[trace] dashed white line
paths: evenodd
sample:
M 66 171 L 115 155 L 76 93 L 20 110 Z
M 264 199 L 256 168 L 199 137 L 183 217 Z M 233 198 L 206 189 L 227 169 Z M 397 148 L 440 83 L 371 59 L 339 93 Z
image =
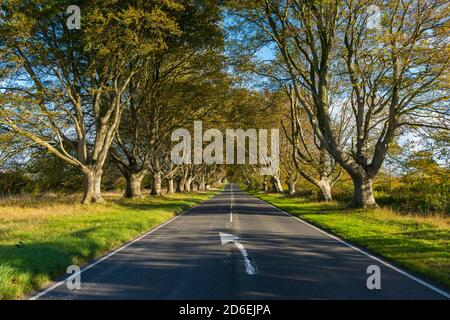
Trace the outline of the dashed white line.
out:
M 234 223 L 233 222 L 233 199 L 234 201 L 233 196 L 233 186 L 231 183 L 230 188 L 231 186 L 230 204 L 230 224 Z

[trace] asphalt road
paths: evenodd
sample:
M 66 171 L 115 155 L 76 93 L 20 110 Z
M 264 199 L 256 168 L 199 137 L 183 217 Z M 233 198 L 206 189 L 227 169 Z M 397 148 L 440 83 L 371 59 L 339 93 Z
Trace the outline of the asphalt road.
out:
M 240 190 L 237 185 L 228 185 L 223 192 L 130 244 L 87 267 L 81 274 L 81 290 L 69 290 L 63 280 L 32 298 L 45 299 L 445 299 L 445 293 L 434 287 L 430 288 L 425 284 L 388 266 L 307 224 Z M 381 289 L 368 290 L 366 283 L 368 277 L 367 268 L 372 265 L 379 265 L 381 273 Z M 234 241 L 232 235 L 241 238 Z

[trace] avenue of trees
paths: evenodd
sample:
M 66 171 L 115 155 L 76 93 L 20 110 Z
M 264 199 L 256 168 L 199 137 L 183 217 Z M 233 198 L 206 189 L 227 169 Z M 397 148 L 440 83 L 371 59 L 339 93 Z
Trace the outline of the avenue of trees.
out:
M 83 204 L 102 201 L 101 187 L 106 163 L 110 162 L 118 167 L 126 181 L 126 197 L 141 197 L 141 182 L 149 172 L 154 177 L 152 195 L 161 193 L 161 179 L 179 176 L 184 185 L 179 189 L 189 189 L 195 175 L 211 177 L 210 170 L 217 172 L 217 168 L 174 168 L 169 165 L 170 132 L 176 127 L 203 116 L 220 101 L 226 76 L 223 71 L 223 34 L 218 25 L 220 19 L 218 5 L 213 1 L 177 1 L 173 0 L 137 1 L 79 1 L 82 14 L 81 30 L 69 30 L 66 26 L 66 6 L 60 1 L 6 1 L 2 3 L 0 28 L 1 42 L 1 88 L 0 127 L 3 145 L 21 148 L 24 143 L 35 151 L 25 156 L 26 160 L 34 158 L 37 152 L 47 152 L 67 165 L 76 168 L 83 176 Z
M 116 0 L 73 1 L 81 10 L 81 29 L 68 30 L 66 4 L 57 0 L 6 0 L 0 6 L 0 194 L 39 193 L 48 191 L 83 192 L 82 203 L 101 202 L 104 189 L 121 188 L 127 198 L 143 197 L 145 188 L 152 195 L 204 189 L 225 178 L 246 184 L 250 188 L 294 194 L 313 194 L 323 201 L 346 200 L 355 208 L 365 208 L 387 203 L 401 203 L 413 210 L 448 211 L 450 103 L 449 58 L 450 7 L 446 0 L 393 0 L 232 0 L 221 2 L 210 0 Z M 210 164 L 174 165 L 170 158 L 172 132 L 178 128 L 192 129 L 196 120 L 202 120 L 204 128 L 280 129 L 280 172 L 263 177 L 256 165 L 220 165 Z M 381 9 L 376 22 L 369 7 L 374 5 Z M 406 141 L 421 140 L 409 149 Z
M 331 174 L 326 167 L 336 162 L 352 179 L 354 192 L 352 205 L 357 208 L 376 206 L 372 182 L 379 172 L 388 154 L 389 148 L 405 130 L 418 127 L 442 130 L 448 135 L 449 123 L 449 45 L 448 40 L 450 7 L 446 1 L 395 0 L 391 1 L 337 0 L 316 1 L 302 0 L 251 0 L 232 2 L 238 30 L 247 30 L 245 35 L 240 34 L 236 39 L 246 41 L 243 45 L 249 51 L 256 50 L 257 46 L 273 46 L 277 56 L 269 62 L 269 67 L 247 58 L 254 65 L 246 68 L 290 88 L 291 99 L 306 117 L 312 142 L 307 145 L 323 154 L 323 159 L 312 159 L 294 144 L 293 156 L 296 163 L 301 159 L 305 162 L 320 161 L 313 166 L 329 179 Z M 290 116 L 293 124 L 290 140 L 303 139 L 303 125 L 297 116 Z M 374 13 L 368 7 L 376 4 L 381 12 L 378 27 L 368 23 Z

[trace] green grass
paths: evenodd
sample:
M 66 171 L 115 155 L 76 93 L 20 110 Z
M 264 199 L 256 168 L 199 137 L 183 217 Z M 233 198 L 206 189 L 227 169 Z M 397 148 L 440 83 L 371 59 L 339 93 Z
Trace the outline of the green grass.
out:
M 109 195 L 106 203 L 91 205 L 82 205 L 77 203 L 77 197 L 12 199 L 0 201 L 0 299 L 20 298 L 65 273 L 66 267 L 73 264 L 80 265 L 113 249 L 171 218 L 178 213 L 211 197 L 216 191 L 205 192 L 180 194 L 164 197 L 150 197 L 134 200 L 122 200 L 119 195 Z
M 301 198 L 290 197 L 278 194 L 271 194 L 253 193 L 258 197 L 286 211 L 336 235 L 360 246 L 399 265 L 407 268 L 425 277 L 440 283 L 450 289 L 450 216 L 434 215 L 423 216 L 415 214 L 402 214 L 383 208 L 363 210 L 355 210 L 347 209 L 342 205 L 335 203 L 313 203 Z

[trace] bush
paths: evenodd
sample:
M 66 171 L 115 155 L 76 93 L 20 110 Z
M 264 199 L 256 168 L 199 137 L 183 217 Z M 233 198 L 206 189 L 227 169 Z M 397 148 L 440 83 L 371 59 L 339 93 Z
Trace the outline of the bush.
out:
M 27 186 L 29 186 L 32 182 L 31 178 L 24 173 L 20 168 L 11 170 L 0 172 L 0 194 L 7 195 L 16 194 L 20 194 L 24 192 Z
M 52 155 L 36 152 L 25 165 L 13 164 L 3 170 L 0 174 L 0 194 L 5 195 L 29 194 L 36 195 L 43 193 L 50 192 L 64 193 L 67 192 L 77 192 L 81 190 L 83 185 L 83 177 L 80 171 Z
M 449 214 L 450 174 L 450 170 L 439 165 L 433 158 L 431 153 L 426 151 L 421 151 L 413 154 L 409 160 L 405 164 L 405 174 L 399 178 L 392 178 L 388 180 L 382 176 L 377 179 L 375 189 L 377 191 L 376 198 L 379 204 L 390 205 L 399 210 L 427 213 L 432 213 L 436 212 Z

